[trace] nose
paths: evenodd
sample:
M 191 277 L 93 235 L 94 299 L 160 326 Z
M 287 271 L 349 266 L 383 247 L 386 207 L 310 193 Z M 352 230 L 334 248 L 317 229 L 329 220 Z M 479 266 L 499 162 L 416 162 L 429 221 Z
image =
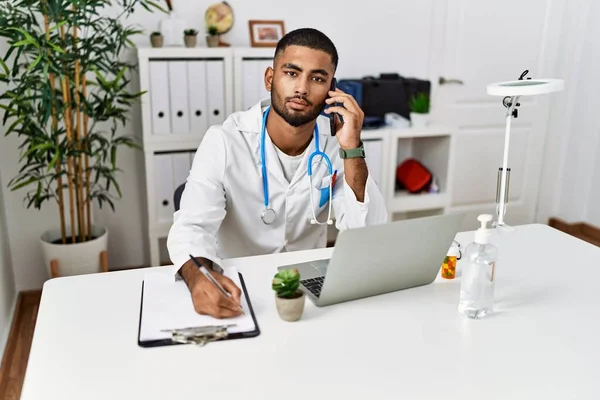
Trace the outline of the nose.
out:
M 308 87 L 309 89 L 308 79 L 303 77 L 300 77 L 300 78 L 296 80 L 296 85 L 295 90 L 295 94 L 304 96 L 308 94 Z

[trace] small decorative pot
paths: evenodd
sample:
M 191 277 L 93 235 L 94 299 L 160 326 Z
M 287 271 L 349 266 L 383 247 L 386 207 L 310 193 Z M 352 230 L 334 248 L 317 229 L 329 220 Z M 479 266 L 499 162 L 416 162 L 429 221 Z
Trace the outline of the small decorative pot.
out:
M 207 36 L 206 38 L 208 48 L 209 47 L 218 47 L 219 45 L 219 36 Z
M 304 309 L 306 297 L 304 293 L 299 291 L 297 297 L 291 298 L 282 298 L 275 295 L 276 307 L 280 317 L 282 320 L 290 322 L 298 321 L 302 317 Z
M 411 127 L 416 128 L 424 128 L 428 126 L 428 124 L 429 114 L 410 112 Z
M 150 38 L 152 47 L 163 47 L 164 39 L 165 38 L 161 35 L 151 35 L 151 37 Z
M 196 47 L 197 43 L 197 36 L 195 35 L 185 35 L 184 38 L 185 46 L 191 48 Z

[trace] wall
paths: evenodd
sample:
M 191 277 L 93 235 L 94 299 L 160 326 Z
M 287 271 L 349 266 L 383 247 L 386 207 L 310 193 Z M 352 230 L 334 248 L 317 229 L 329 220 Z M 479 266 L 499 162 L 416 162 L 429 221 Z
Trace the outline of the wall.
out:
M 565 79 L 565 91 L 554 99 L 552 108 L 549 134 L 550 138 L 546 153 L 545 172 L 540 193 L 540 206 L 538 220 L 545 223 L 553 216 L 572 222 L 584 221 L 600 227 L 600 186 L 594 184 L 600 181 L 600 93 L 596 90 L 600 63 L 600 27 L 596 22 L 600 17 L 600 2 L 592 0 L 576 0 L 567 4 L 564 21 L 562 49 L 559 64 L 560 75 Z
M 6 221 L 1 192 L 0 195 L 0 361 L 2 357 L 9 332 L 13 314 L 16 297 L 15 285 L 9 250 L 9 246 L 5 221 Z M 0 179 L 0 184 L 2 183 L 2 179 Z
M 427 77 L 430 64 L 431 21 L 436 0 L 406 1 L 373 0 L 352 5 L 347 1 L 332 0 L 325 3 L 319 0 L 304 0 L 301 7 L 290 7 L 279 0 L 256 0 L 250 1 L 234 0 L 229 2 L 234 10 L 235 18 L 234 27 L 223 39 L 234 46 L 249 46 L 248 19 L 283 19 L 287 31 L 306 26 L 310 26 L 324 31 L 336 43 L 340 57 L 338 77 L 359 77 L 365 75 L 377 75 L 382 72 L 396 72 L 406 76 Z M 111 269 L 132 266 L 147 265 L 149 261 L 144 223 L 145 205 L 142 153 L 124 150 L 120 155 L 119 167 L 123 170 L 120 180 L 124 198 L 116 204 L 117 212 L 95 212 L 95 221 L 109 227 L 109 263 Z M 1 189 L 4 195 L 16 287 L 20 290 L 40 288 L 48 277 L 39 245 L 39 238 L 44 230 L 58 225 L 55 205 L 49 203 L 41 210 L 26 210 L 22 203 L 24 191 L 10 192 L 4 183 Z M 0 127 L 0 176 L 5 183 L 18 172 L 18 155 L 16 150 L 20 142 L 17 137 L 4 137 Z M 204 11 L 215 1 L 173 0 L 175 10 L 187 20 L 189 27 L 204 31 Z M 149 33 L 158 28 L 160 19 L 166 17 L 160 13 L 152 14 L 142 11 L 125 23 L 139 25 Z M 130 123 L 122 133 L 140 135 L 139 107 L 135 108 Z M 148 46 L 148 36 L 144 35 L 134 39 L 138 45 Z M 0 42 L 0 55 L 5 53 L 6 45 Z

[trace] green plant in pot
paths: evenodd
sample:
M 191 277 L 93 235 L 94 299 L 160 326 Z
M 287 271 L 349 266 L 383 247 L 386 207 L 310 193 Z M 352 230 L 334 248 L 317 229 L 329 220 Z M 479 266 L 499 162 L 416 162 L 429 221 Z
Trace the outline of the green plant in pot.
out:
M 300 279 L 300 275 L 297 269 L 284 269 L 277 272 L 272 281 L 272 288 L 275 292 L 276 307 L 279 314 L 283 320 L 291 322 L 299 320 L 302 316 L 304 309 L 306 295 L 299 289 Z
M 184 40 L 186 47 L 196 47 L 197 43 L 197 39 L 198 31 L 194 29 L 187 29 L 185 30 L 184 31 Z
M 157 31 L 155 31 L 151 33 L 150 38 L 152 47 L 157 47 L 155 48 L 163 47 L 164 42 L 164 38 L 161 32 Z
M 213 25 L 209 25 L 207 28 L 207 46 L 210 47 L 217 47 L 219 46 L 220 38 L 219 32 L 217 26 Z
M 42 234 L 41 239 L 45 264 L 51 276 L 81 274 L 107 270 L 107 228 L 93 223 L 91 206 L 94 201 L 101 208 L 106 204 L 114 210 L 114 201 L 122 196 L 117 179 L 117 155 L 120 148 L 138 148 L 133 138 L 119 133 L 126 123 L 131 107 L 143 93 L 130 92 L 128 74 L 135 65 L 123 60 L 123 51 L 134 46 L 132 38 L 143 31 L 122 25 L 136 10 L 143 8 L 150 11 L 158 7 L 151 0 L 123 0 L 110 2 L 94 0 L 19 0 L 0 3 L 0 36 L 7 39 L 8 49 L 0 61 L 0 80 L 6 84 L 6 90 L 0 94 L 0 103 L 4 111 L 5 135 L 17 135 L 20 139 L 20 167 L 8 184 L 11 190 L 25 190 L 25 207 L 39 209 L 47 202 L 55 202 L 58 227 Z M 120 6 L 118 15 L 112 16 L 115 6 Z
M 413 127 L 418 128 L 422 128 L 428 126 L 428 120 L 430 105 L 430 100 L 428 94 L 423 92 L 419 92 L 412 96 L 409 103 L 410 115 L 410 119 Z

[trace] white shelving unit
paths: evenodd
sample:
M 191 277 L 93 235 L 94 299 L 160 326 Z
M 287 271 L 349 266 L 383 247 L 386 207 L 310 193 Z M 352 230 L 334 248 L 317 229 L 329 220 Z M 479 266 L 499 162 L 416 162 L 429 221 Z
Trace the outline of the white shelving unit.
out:
M 164 48 L 139 48 L 138 55 L 140 78 L 140 89 L 147 92 L 142 98 L 142 139 L 145 162 L 148 237 L 152 266 L 170 261 L 165 258 L 164 242 L 171 226 L 174 209 L 173 198 L 175 190 L 187 177 L 196 150 L 209 126 L 221 123 L 230 113 L 248 108 L 269 94 L 264 88 L 264 71 L 272 62 L 274 48 L 203 48 L 168 47 Z M 383 128 L 363 131 L 362 136 L 367 155 L 366 161 L 386 200 L 390 221 L 424 215 L 444 213 L 450 202 L 451 173 L 453 142 L 452 131 L 445 127 L 434 126 L 424 129 L 403 129 Z M 408 157 L 416 157 L 432 171 L 441 189 L 440 193 L 411 194 L 396 190 L 396 166 Z M 337 231 L 331 227 L 329 238 L 334 239 Z

